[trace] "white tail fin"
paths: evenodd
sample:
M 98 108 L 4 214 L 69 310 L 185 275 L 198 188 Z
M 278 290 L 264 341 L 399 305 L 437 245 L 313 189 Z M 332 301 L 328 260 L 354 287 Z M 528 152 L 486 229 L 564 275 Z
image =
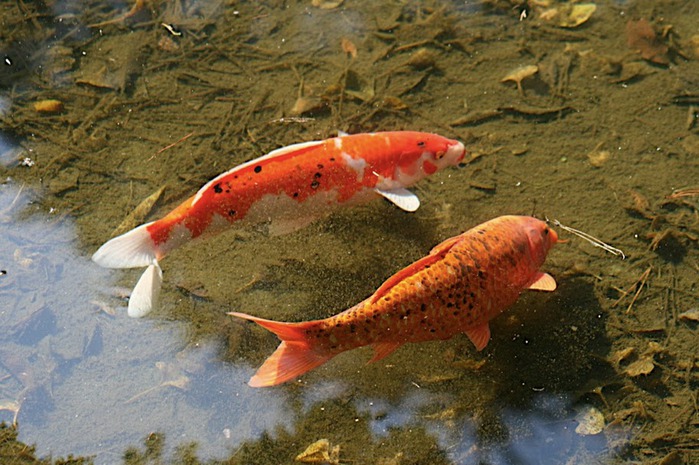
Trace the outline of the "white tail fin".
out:
M 156 257 L 156 253 L 155 246 L 149 232 L 145 229 L 152 223 L 146 223 L 124 234 L 110 240 L 101 246 L 92 256 L 92 260 L 101 266 L 108 268 L 130 268 L 147 266 L 153 264 Z
M 134 288 L 130 297 L 128 307 L 128 315 L 133 318 L 140 318 L 148 314 L 157 305 L 162 283 L 162 271 L 157 261 L 153 260 L 141 277 Z

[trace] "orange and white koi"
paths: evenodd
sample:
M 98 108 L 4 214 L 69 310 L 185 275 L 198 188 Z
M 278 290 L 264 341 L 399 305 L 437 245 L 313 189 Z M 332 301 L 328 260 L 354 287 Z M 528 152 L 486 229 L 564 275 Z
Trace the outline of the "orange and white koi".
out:
M 297 144 L 275 150 L 266 155 L 242 164 L 214 178 L 163 218 L 140 226 L 107 242 L 99 248 L 92 258 L 99 265 L 110 268 L 148 267 L 130 295 L 128 314 L 133 317 L 143 316 L 155 306 L 162 281 L 162 272 L 158 262 L 170 251 L 195 238 L 216 233 L 232 225 L 249 225 L 268 224 L 270 234 L 283 234 L 303 227 L 340 206 L 358 204 L 379 196 L 384 197 L 405 211 L 415 211 L 420 205 L 419 198 L 405 188 L 445 167 L 458 164 L 466 155 L 463 143 L 433 134 L 403 131 L 338 136 L 330 139 Z
M 485 348 L 490 338 L 489 321 L 513 304 L 524 289 L 554 291 L 557 283 L 549 274 L 539 271 L 550 249 L 558 240 L 558 236 L 546 223 L 532 217 L 503 216 L 484 223 L 462 234 L 446 240 L 432 249 L 430 254 L 398 272 L 383 283 L 373 295 L 348 310 L 326 319 L 295 323 L 278 322 L 235 312 L 230 315 L 253 321 L 276 334 L 282 342 L 251 379 L 250 386 L 261 387 L 276 385 L 300 376 L 345 351 L 368 345 L 374 348 L 373 362 L 382 359 L 406 343 L 448 339 L 459 333 L 465 333 L 479 351 Z

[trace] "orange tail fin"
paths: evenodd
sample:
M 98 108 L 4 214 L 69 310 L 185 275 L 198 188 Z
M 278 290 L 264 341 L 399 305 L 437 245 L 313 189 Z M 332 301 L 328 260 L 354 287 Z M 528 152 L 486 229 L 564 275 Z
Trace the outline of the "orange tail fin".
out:
M 267 387 L 280 384 L 295 378 L 321 365 L 334 356 L 334 354 L 324 354 L 315 352 L 305 337 L 305 331 L 314 322 L 291 323 L 279 322 L 260 318 L 232 311 L 229 315 L 252 321 L 277 335 L 283 341 L 276 350 L 262 365 L 248 383 L 252 387 Z

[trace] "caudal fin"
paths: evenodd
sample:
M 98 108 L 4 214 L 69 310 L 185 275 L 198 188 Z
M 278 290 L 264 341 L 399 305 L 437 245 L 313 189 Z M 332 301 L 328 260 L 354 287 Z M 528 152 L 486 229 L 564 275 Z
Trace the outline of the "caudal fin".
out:
M 267 387 L 280 384 L 295 378 L 321 365 L 331 358 L 336 354 L 325 354 L 316 352 L 306 340 L 305 331 L 314 322 L 290 323 L 280 322 L 258 318 L 243 313 L 231 312 L 229 315 L 248 320 L 253 321 L 277 335 L 283 341 L 276 350 L 262 365 L 248 383 L 252 387 Z
M 92 260 L 103 267 L 110 268 L 128 268 L 148 266 L 152 264 L 157 257 L 155 245 L 147 229 L 145 229 L 153 223 L 146 223 L 126 233 L 116 237 L 103 244 L 92 256 Z
M 162 271 L 156 259 L 149 265 L 137 283 L 130 297 L 128 305 L 128 315 L 133 318 L 140 318 L 148 314 L 157 305 L 160 293 L 162 282 Z

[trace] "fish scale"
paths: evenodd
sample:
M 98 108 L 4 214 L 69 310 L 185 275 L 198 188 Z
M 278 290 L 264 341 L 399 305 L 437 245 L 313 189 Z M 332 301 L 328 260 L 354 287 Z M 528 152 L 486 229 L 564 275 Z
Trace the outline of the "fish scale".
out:
M 405 343 L 448 339 L 459 333 L 465 333 L 480 351 L 486 346 L 490 337 L 488 322 L 512 305 L 524 289 L 555 290 L 555 281 L 547 274 L 539 271 L 549 250 L 557 242 L 557 235 L 546 223 L 531 217 L 504 216 L 485 223 L 458 236 L 448 239 L 434 248 L 431 253 L 390 277 L 373 295 L 348 310 L 325 319 L 299 323 L 285 323 L 265 320 L 240 313 L 230 313 L 235 316 L 253 321 L 277 334 L 283 342 L 252 379 L 251 386 L 267 386 L 281 383 L 318 366 L 341 352 L 368 345 L 373 346 L 375 353 L 371 361 L 380 360 Z

